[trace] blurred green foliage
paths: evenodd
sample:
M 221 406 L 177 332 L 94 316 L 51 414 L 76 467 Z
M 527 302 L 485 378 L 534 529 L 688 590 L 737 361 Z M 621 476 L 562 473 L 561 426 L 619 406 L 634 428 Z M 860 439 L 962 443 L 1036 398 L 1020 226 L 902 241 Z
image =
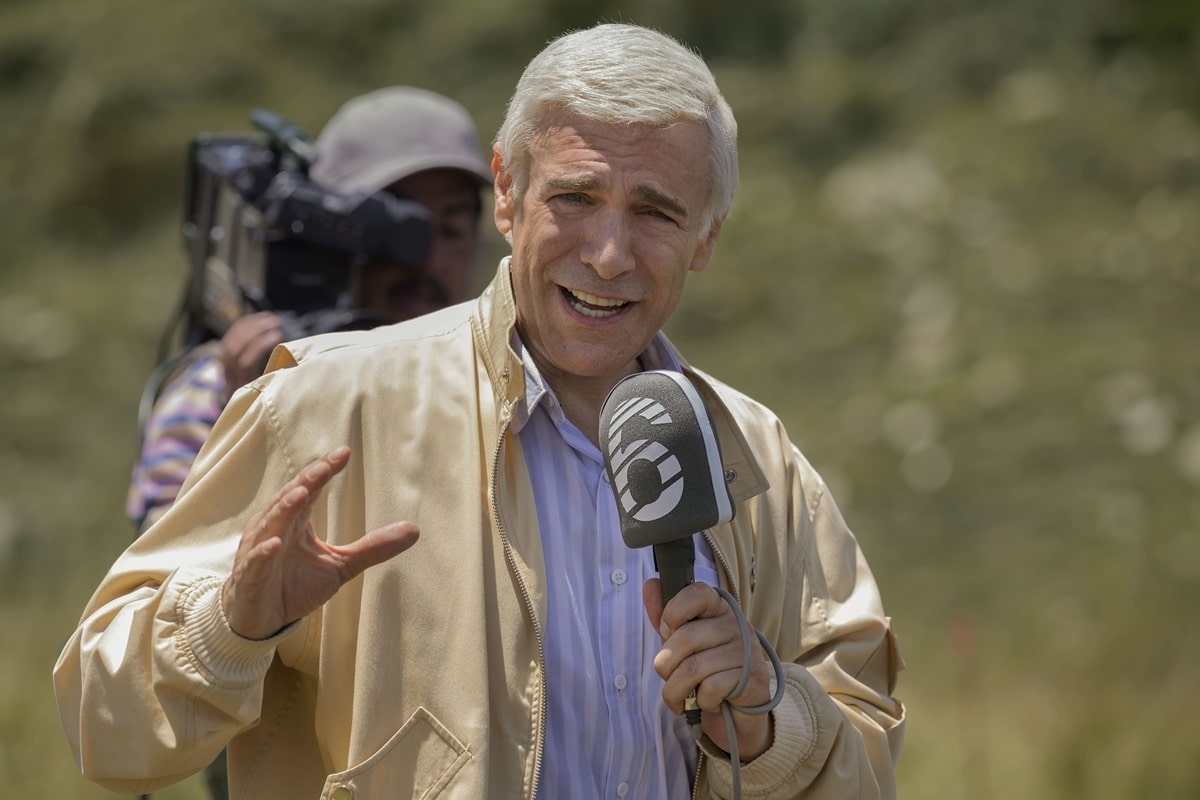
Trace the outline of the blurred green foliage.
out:
M 133 535 L 120 510 L 134 448 L 136 403 L 186 272 L 179 236 L 185 144 L 199 131 L 247 130 L 250 107 L 269 106 L 314 132 L 346 97 L 390 82 L 420 85 L 456 96 L 476 114 L 485 140 L 496 128 L 521 67 L 553 34 L 604 19 L 659 26 L 702 50 L 741 122 L 742 185 L 711 268 L 693 279 L 670 332 L 696 363 L 770 403 L 835 491 L 877 574 L 909 665 L 899 688 L 912 716 L 899 776 L 902 797 L 1185 798 L 1200 795 L 1196 611 L 1200 593 L 1200 388 L 1194 345 L 1200 296 L 1200 3 L 1195 0 L 790 0 L 733 4 L 708 0 L 513 0 L 506 2 L 212 0 L 209 4 L 8 0 L 0 6 L 0 386 L 0 746 L 0 784 L 13 796 L 110 797 L 78 776 L 57 723 L 48 675 L 58 647 L 107 566 Z M 156 796 L 201 798 L 198 780 Z M 503 248 L 495 236 L 483 272 Z

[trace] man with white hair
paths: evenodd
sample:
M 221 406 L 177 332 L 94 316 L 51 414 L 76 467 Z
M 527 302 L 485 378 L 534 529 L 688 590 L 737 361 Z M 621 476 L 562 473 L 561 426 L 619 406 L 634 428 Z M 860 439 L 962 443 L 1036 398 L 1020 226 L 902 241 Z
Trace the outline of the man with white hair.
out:
M 233 397 L 175 506 L 112 567 L 55 669 L 64 727 L 87 776 L 127 792 L 179 780 L 228 743 L 233 797 L 478 797 L 797 798 L 893 797 L 905 709 L 891 696 L 900 661 L 870 569 L 825 485 L 767 408 L 688 364 L 662 333 L 689 276 L 707 267 L 736 187 L 736 123 L 703 60 L 668 36 L 636 26 L 602 25 L 555 39 L 525 68 L 493 147 L 495 222 L 513 247 L 478 300 L 384 329 L 320 336 L 277 348 L 267 373 Z M 599 447 L 599 413 L 612 386 L 645 369 L 674 371 L 692 383 L 711 412 L 735 515 L 694 536 L 696 580 L 665 602 L 649 549 L 625 547 Z M 698 733 L 680 716 L 690 696 L 702 709 Z

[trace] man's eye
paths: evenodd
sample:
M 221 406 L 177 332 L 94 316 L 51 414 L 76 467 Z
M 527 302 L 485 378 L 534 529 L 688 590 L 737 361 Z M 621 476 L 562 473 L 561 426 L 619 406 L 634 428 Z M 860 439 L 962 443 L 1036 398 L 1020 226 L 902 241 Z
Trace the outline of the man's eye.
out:
M 675 218 L 669 214 L 657 208 L 649 207 L 640 212 L 645 216 L 660 220 L 674 224 L 678 224 Z

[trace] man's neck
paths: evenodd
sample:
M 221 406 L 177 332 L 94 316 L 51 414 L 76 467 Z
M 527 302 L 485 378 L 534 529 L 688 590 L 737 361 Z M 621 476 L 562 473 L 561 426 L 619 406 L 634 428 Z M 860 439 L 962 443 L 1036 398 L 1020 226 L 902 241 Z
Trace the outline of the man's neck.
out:
M 618 376 L 586 377 L 543 374 L 543 378 L 554 393 L 567 419 L 595 445 L 599 448 L 599 419 L 604 402 L 612 388 L 621 378 L 642 370 L 641 358 L 630 363 L 628 369 Z

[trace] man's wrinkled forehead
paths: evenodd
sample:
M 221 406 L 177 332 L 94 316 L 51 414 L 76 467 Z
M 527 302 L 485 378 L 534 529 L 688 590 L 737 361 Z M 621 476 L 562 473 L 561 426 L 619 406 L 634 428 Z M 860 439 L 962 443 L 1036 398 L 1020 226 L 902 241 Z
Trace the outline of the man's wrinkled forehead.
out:
M 637 153 L 644 152 L 645 144 L 637 139 L 648 135 L 669 134 L 673 140 L 665 145 L 660 141 L 653 145 L 659 168 L 649 172 L 651 179 L 637 182 L 628 189 L 631 198 L 687 219 L 700 211 L 693 206 L 706 200 L 687 202 L 682 186 L 672 187 L 679 176 L 694 175 L 698 168 L 708 174 L 708 128 L 700 121 L 684 120 L 664 126 L 641 124 L 598 122 L 565 113 L 545 118 L 545 124 L 538 127 L 532 139 L 529 151 L 528 174 L 531 179 L 536 175 L 543 192 L 561 191 L 591 192 L 605 190 L 603 173 L 572 165 L 568 154 L 576 150 L 587 159 L 591 157 L 590 149 L 596 147 L 598 155 L 613 151 L 612 145 Z M 653 172 L 661 173 L 661 180 L 654 180 Z

